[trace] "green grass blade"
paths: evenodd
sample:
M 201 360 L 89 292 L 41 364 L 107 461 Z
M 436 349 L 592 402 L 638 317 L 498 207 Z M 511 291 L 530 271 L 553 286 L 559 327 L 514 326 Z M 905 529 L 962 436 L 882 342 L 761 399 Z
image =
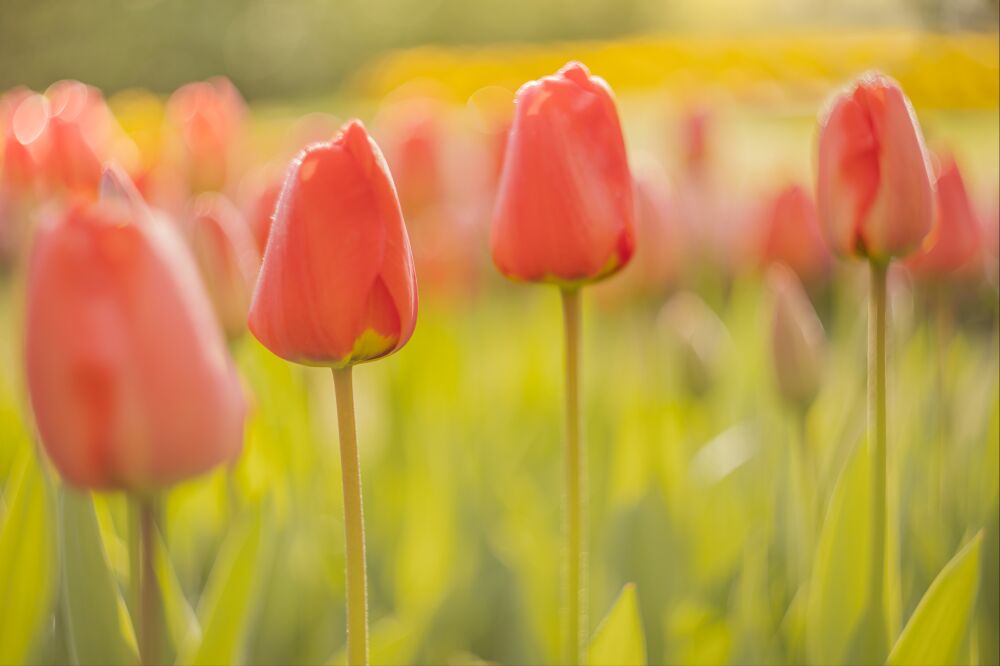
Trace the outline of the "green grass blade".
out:
M 962 642 L 969 627 L 975 602 L 979 578 L 980 553 L 983 536 L 981 531 L 948 562 L 932 583 L 918 605 L 889 655 L 887 663 L 891 665 L 925 666 L 960 663 Z
M 124 605 L 101 539 L 100 529 L 91 496 L 64 487 L 59 489 L 62 589 L 65 619 L 70 652 L 80 664 L 132 664 L 136 662 L 136 655 L 129 641 L 131 630 L 126 613 L 121 613 Z
M 269 545 L 272 537 L 269 519 L 251 516 L 235 526 L 223 544 L 211 572 L 198 608 L 198 615 L 202 630 L 201 634 L 190 634 L 178 652 L 178 663 L 195 665 L 208 664 L 241 663 L 247 634 L 261 588 L 261 582 L 269 565 Z
M 7 508 L 0 516 L 0 618 L 0 663 L 24 663 L 31 652 L 36 635 L 51 611 L 54 573 L 54 537 L 51 531 L 52 517 L 42 473 L 33 454 L 25 452 L 12 466 L 13 471 L 3 503 Z
M 629 583 L 624 586 L 619 596 L 596 630 L 589 647 L 588 661 L 593 666 L 613 665 L 620 666 L 646 666 L 646 643 L 639 609 L 635 583 Z
M 830 665 L 848 663 L 851 659 L 855 635 L 868 598 L 866 587 L 868 566 L 868 467 L 865 446 L 858 446 L 852 454 L 834 489 L 819 540 L 814 561 L 806 613 L 806 655 L 808 663 Z
M 157 553 L 155 562 L 157 579 L 160 589 L 164 611 L 166 627 L 170 641 L 176 650 L 192 641 L 201 642 L 201 628 L 195 613 L 187 601 L 170 559 L 169 552 L 158 532 L 156 544 Z

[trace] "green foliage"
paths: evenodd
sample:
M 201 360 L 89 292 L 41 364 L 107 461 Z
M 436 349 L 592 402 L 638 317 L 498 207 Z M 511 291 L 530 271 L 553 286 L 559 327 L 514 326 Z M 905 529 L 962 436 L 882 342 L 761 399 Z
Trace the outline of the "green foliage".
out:
M 858 642 L 858 630 L 868 599 L 867 589 L 869 560 L 868 497 L 868 463 L 864 446 L 856 446 L 833 491 L 817 548 L 809 590 L 809 599 L 806 614 L 806 653 L 808 662 L 814 664 L 837 664 L 850 663 Z
M 106 555 L 91 496 L 60 486 L 59 491 L 59 529 L 61 576 L 61 591 L 68 648 L 71 659 L 76 663 L 102 665 L 134 664 L 137 660 L 133 636 L 127 613 Z
M 970 626 L 969 621 L 974 607 L 979 579 L 982 533 L 979 533 L 945 566 L 924 595 L 889 655 L 887 663 L 891 665 L 930 666 L 957 663 L 961 660 L 961 646 Z
M 157 533 L 155 563 L 157 580 L 164 610 L 164 617 L 168 638 L 175 651 L 181 646 L 200 644 L 202 640 L 202 632 L 197 616 L 187 601 L 170 559 L 170 554 L 162 539 Z
M 260 585 L 270 565 L 268 557 L 271 535 L 268 519 L 255 516 L 236 523 L 223 543 L 206 585 L 198 610 L 198 616 L 202 629 L 201 633 L 188 631 L 179 651 L 178 664 L 190 665 L 239 663 L 243 661 L 248 629 L 257 604 Z
M 824 388 L 808 416 L 805 443 L 772 390 L 760 285 L 747 279 L 708 299 L 730 331 L 734 347 L 723 360 L 726 376 L 698 398 L 687 393 L 675 371 L 678 361 L 655 332 L 655 305 L 610 305 L 597 292 L 585 299 L 583 372 L 584 428 L 589 460 L 591 608 L 613 610 L 593 629 L 592 663 L 847 663 L 856 658 L 855 641 L 867 595 L 867 463 L 864 444 L 864 293 L 839 291 L 827 323 L 833 346 Z M 487 281 L 476 301 L 450 306 L 426 297 L 414 338 L 399 354 L 356 369 L 359 438 L 367 524 L 372 663 L 554 663 L 558 650 L 562 392 L 560 374 L 558 299 L 554 291 Z M 254 399 L 244 450 L 236 466 L 179 485 L 165 499 L 157 557 L 168 651 L 180 663 L 342 663 L 344 572 L 340 474 L 331 374 L 285 364 L 248 338 L 236 350 L 237 363 Z M 911 328 L 896 326 L 890 361 L 890 522 L 896 532 L 886 614 L 898 613 L 890 641 L 918 661 L 920 645 L 950 650 L 929 660 L 989 663 L 999 631 L 996 601 L 997 455 L 1000 409 L 995 329 L 961 326 L 944 348 L 945 388 L 935 386 L 936 347 L 920 318 Z M 109 494 L 74 499 L 61 523 L 26 428 L 25 400 L 8 374 L 0 382 L 0 511 L 0 663 L 71 663 L 69 633 L 58 598 L 57 523 L 78 543 L 70 589 L 95 589 L 91 618 L 77 596 L 76 622 L 95 627 L 111 645 L 131 642 L 116 599 L 129 587 L 125 498 Z M 789 520 L 789 502 L 807 501 L 787 488 L 788 447 L 801 445 L 815 521 Z M 967 536 L 985 528 L 979 583 L 969 577 L 973 545 L 939 574 Z
M 30 654 L 37 634 L 49 615 L 55 579 L 54 571 L 55 549 L 53 529 L 55 513 L 46 488 L 46 482 L 32 450 L 22 449 L 19 459 L 15 461 L 0 508 L 0 608 L 0 663 L 7 664 L 25 663 Z
M 593 666 L 644 666 L 647 662 L 646 647 L 635 584 L 630 583 L 625 586 L 609 611 L 596 630 L 588 648 L 588 661 Z

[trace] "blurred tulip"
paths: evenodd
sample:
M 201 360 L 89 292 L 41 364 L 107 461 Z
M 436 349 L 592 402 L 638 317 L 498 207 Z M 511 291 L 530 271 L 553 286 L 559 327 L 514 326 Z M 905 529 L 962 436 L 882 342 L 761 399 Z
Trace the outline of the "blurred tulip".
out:
M 793 184 L 785 187 L 766 202 L 759 226 L 761 237 L 759 248 L 761 261 L 766 264 L 781 263 L 792 269 L 802 281 L 809 283 L 816 282 L 828 274 L 832 258 L 822 235 L 811 195 L 801 185 Z
M 702 395 L 712 386 L 719 371 L 722 360 L 730 350 L 732 343 L 727 329 L 722 321 L 702 299 L 692 292 L 683 291 L 676 294 L 663 306 L 658 317 L 658 327 L 675 346 L 681 358 L 684 383 L 690 392 L 696 395 Z
M 347 124 L 331 142 L 308 146 L 291 164 L 279 202 L 249 314 L 250 331 L 273 353 L 288 360 L 313 365 L 340 367 L 384 356 L 402 347 L 413 332 L 417 309 L 416 281 L 410 246 L 392 179 L 382 154 L 361 123 L 355 120 Z
M 867 257 L 882 263 L 894 256 L 903 256 L 919 244 L 931 229 L 933 218 L 933 191 L 924 142 L 917 120 L 908 100 L 896 82 L 883 75 L 872 73 L 858 80 L 851 88 L 837 96 L 820 123 L 818 156 L 817 203 L 821 223 L 831 247 L 842 255 Z
M 572 285 L 598 280 L 619 270 L 630 260 L 634 249 L 633 185 L 615 103 L 608 85 L 579 63 L 571 62 L 554 75 L 524 85 L 517 93 L 515 115 L 509 136 L 492 229 L 492 254 L 499 271 L 512 279 Z
M 387 162 L 394 179 L 410 238 L 414 261 L 422 293 L 444 299 L 467 296 L 475 291 L 485 254 L 473 250 L 484 245 L 480 236 L 489 214 L 490 190 L 488 156 L 482 145 L 472 140 L 451 116 L 453 112 L 432 89 L 428 91 L 421 86 L 415 91 L 416 95 L 390 101 L 381 108 L 377 116 L 375 133 L 384 149 Z M 414 95 L 414 91 L 405 89 L 396 94 Z
M 1000 284 L 1000 191 L 994 193 L 992 204 L 983 216 L 982 234 L 984 239 L 983 244 L 985 250 L 983 256 L 987 277 L 995 290 Z
M 815 399 L 821 385 L 826 343 L 823 327 L 799 279 L 792 270 L 780 263 L 769 267 L 767 278 L 774 300 L 771 334 L 772 357 L 778 386 L 784 400 L 805 410 Z
M 918 250 L 907 258 L 906 265 L 915 275 L 933 278 L 941 278 L 970 268 L 979 253 L 982 241 L 982 230 L 966 190 L 962 176 L 953 157 L 948 155 L 943 161 L 937 177 L 935 192 L 936 213 L 934 226 Z
M 603 282 L 594 286 L 594 297 L 599 304 L 609 306 L 626 305 L 638 297 L 648 297 L 660 300 L 666 292 L 680 284 L 688 267 L 691 240 L 686 228 L 679 223 L 673 205 L 671 183 L 663 167 L 653 159 L 640 154 L 633 161 L 632 170 L 634 174 L 635 227 L 636 249 L 630 264 L 622 271 L 620 278 Z
M 95 203 L 74 202 L 65 213 L 45 219 L 37 232 L 28 272 L 25 355 L 29 393 L 42 443 L 63 477 L 74 486 L 98 489 L 123 489 L 138 493 L 150 492 L 201 473 L 236 456 L 241 448 L 245 406 L 241 388 L 190 255 L 169 225 L 150 216 L 145 209 L 116 199 Z
M 684 116 L 681 127 L 681 141 L 683 162 L 687 170 L 692 176 L 701 177 L 706 173 L 708 167 L 710 154 L 709 141 L 712 120 L 709 110 L 702 108 L 697 108 L 690 111 Z
M 190 191 L 194 193 L 205 191 L 223 191 L 233 176 L 246 111 L 243 99 L 233 84 L 225 77 L 216 77 L 205 81 L 189 83 L 176 90 L 167 102 L 167 118 L 179 133 L 181 154 L 176 156 L 177 167 L 187 175 Z
M 40 195 L 96 198 L 101 175 L 101 162 L 114 158 L 129 158 L 127 147 L 131 145 L 122 135 L 101 94 L 97 89 L 75 81 L 60 81 L 50 87 L 44 95 L 32 93 L 20 97 L 10 116 L 10 132 L 8 143 L 12 140 L 20 144 L 33 163 L 33 187 Z
M 217 193 L 203 193 L 193 201 L 189 214 L 189 242 L 203 278 L 209 296 L 223 330 L 228 340 L 234 340 L 245 332 L 250 299 L 260 262 L 260 256 L 250 230 L 239 211 L 224 195 Z
M 419 213 L 440 202 L 444 194 L 443 171 L 443 136 L 448 127 L 443 103 L 431 98 L 416 98 L 391 103 L 379 112 L 377 136 L 384 137 L 380 142 L 385 148 L 385 156 L 395 180 L 402 209 L 408 218 Z
M 278 201 L 283 188 L 283 180 L 277 179 L 262 188 L 257 195 L 252 203 L 248 219 L 253 236 L 258 249 L 258 253 L 262 256 L 266 247 Z

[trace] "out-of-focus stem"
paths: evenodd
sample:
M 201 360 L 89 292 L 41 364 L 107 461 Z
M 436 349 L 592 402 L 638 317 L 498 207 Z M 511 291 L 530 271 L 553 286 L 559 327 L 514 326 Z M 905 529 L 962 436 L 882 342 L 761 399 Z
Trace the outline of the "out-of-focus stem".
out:
M 138 499 L 140 547 L 141 557 L 139 617 L 139 648 L 141 665 L 146 666 L 161 663 L 160 633 L 160 613 L 159 594 L 155 566 L 156 532 L 155 517 L 156 511 L 154 498 L 144 497 Z
M 129 496 L 127 503 L 128 537 L 129 567 L 129 595 L 128 604 L 133 617 L 137 618 L 141 604 L 141 573 L 142 567 L 139 501 Z
M 352 374 L 351 366 L 333 370 L 337 406 L 343 486 L 345 520 L 347 621 L 347 662 L 349 666 L 368 665 L 368 624 L 367 591 L 361 474 L 357 445 Z
M 870 658 L 873 663 L 882 663 L 886 655 L 886 642 L 884 612 L 884 593 L 887 508 L 886 484 L 886 333 L 887 265 L 871 262 L 868 337 L 868 448 L 870 475 L 869 490 L 871 507 L 870 524 L 869 602 L 868 617 L 870 633 Z
M 584 649 L 587 638 L 587 616 L 586 553 L 584 533 L 585 507 L 585 457 L 580 438 L 579 384 L 580 308 L 580 293 L 578 289 L 562 289 L 565 342 L 565 395 L 566 437 L 565 460 L 566 489 L 565 532 L 565 575 L 564 664 L 584 664 Z

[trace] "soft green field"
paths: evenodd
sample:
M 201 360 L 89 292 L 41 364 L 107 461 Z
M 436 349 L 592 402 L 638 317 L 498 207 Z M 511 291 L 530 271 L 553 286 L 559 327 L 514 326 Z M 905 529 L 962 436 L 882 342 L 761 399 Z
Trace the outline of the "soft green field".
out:
M 866 597 L 865 280 L 854 265 L 843 269 L 821 312 L 832 342 L 825 383 L 802 432 L 776 395 L 770 364 L 768 295 L 756 278 L 741 278 L 707 298 L 729 328 L 731 340 L 708 392 L 697 398 L 684 385 L 680 354 L 655 326 L 656 302 L 611 307 L 584 300 L 584 430 L 589 459 L 590 625 L 595 628 L 628 582 L 630 587 L 597 647 L 625 660 L 643 644 L 649 663 L 832 663 L 851 660 L 853 635 Z M 377 663 L 553 663 L 558 653 L 562 393 L 561 324 L 556 290 L 507 284 L 491 277 L 471 303 L 449 305 L 425 298 L 414 338 L 399 354 L 355 371 L 367 526 L 373 661 Z M 255 402 L 244 452 L 229 481 L 224 470 L 174 489 L 164 503 L 162 571 L 169 655 L 179 663 L 336 663 L 344 642 L 341 487 L 332 381 L 328 371 L 290 367 L 247 337 L 235 352 Z M 890 539 L 887 616 L 893 639 L 899 636 L 935 578 L 958 551 L 971 543 L 912 622 L 904 648 L 938 663 L 996 664 L 998 645 L 997 528 L 1000 425 L 996 292 L 984 287 L 981 295 L 964 294 L 943 326 L 919 290 L 897 292 L 890 331 L 889 440 Z M 2 308 L 3 377 L 0 413 L 0 662 L 53 663 L 135 662 L 128 607 L 127 506 L 119 495 L 83 496 L 61 487 L 36 452 L 20 387 L 15 288 L 8 283 Z

